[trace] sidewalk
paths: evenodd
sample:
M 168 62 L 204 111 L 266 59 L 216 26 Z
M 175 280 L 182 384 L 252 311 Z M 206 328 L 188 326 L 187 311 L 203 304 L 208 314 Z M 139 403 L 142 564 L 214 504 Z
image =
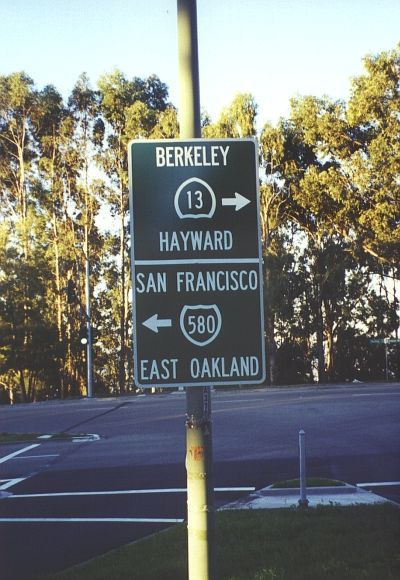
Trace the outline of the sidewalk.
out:
M 349 484 L 344 484 L 343 486 L 321 487 L 307 488 L 307 498 L 309 503 L 309 507 L 314 507 L 318 505 L 346 505 L 388 503 L 389 500 L 373 493 Z M 299 507 L 300 491 L 298 488 L 286 489 L 273 488 L 269 486 L 260 490 L 253 492 L 246 497 L 223 506 L 219 510 L 246 509 L 263 509 L 286 508 Z

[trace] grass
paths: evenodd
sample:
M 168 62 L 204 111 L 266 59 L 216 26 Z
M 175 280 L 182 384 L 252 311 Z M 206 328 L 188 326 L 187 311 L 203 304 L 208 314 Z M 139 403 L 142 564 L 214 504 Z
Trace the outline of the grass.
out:
M 35 440 L 37 439 L 40 434 L 36 433 L 0 433 L 0 443 L 4 443 L 25 442 Z
M 398 580 L 400 576 L 400 512 L 398 507 L 392 504 L 347 506 L 326 506 L 305 510 L 292 509 L 227 511 L 216 513 L 216 540 L 217 580 Z M 55 575 L 47 576 L 47 580 L 155 580 L 187 580 L 187 557 L 186 530 L 183 524 L 135 543 L 121 548 L 87 563 Z
M 335 486 L 337 487 L 345 485 L 341 481 L 323 478 L 307 478 L 306 483 L 307 488 L 318 487 L 331 487 Z M 300 479 L 294 479 L 292 480 L 288 480 L 277 482 L 273 484 L 272 488 L 288 489 L 300 487 Z

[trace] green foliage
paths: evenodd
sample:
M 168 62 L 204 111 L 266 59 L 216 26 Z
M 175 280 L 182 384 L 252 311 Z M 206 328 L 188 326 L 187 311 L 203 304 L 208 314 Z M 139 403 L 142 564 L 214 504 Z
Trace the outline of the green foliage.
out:
M 254 98 L 251 94 L 238 93 L 234 98 L 230 107 L 223 110 L 218 120 L 215 124 L 209 123 L 203 124 L 202 135 L 206 138 L 240 138 L 254 136 L 256 135 L 255 122 L 257 111 L 257 107 Z
M 28 258 L 22 260 L 17 247 L 21 234 L 15 230 L 15 239 L 4 240 L 0 248 L 0 262 L 2 266 L 0 280 L 0 374 L 7 376 L 14 386 L 18 385 L 22 401 L 35 399 L 37 391 L 47 384 L 58 385 L 59 377 L 58 358 L 60 354 L 56 338 L 57 334 L 54 322 L 50 319 L 47 300 L 49 271 L 45 255 L 45 243 L 46 238 L 43 234 L 43 223 L 30 213 L 29 217 L 30 243 L 31 251 Z
M 272 232 L 291 227 L 295 233 L 293 241 L 299 240 L 307 249 L 302 258 L 305 269 L 303 273 L 307 297 L 300 293 L 296 298 L 299 310 L 290 314 L 289 327 L 293 327 L 293 318 L 301 321 L 302 335 L 295 345 L 293 336 L 284 338 L 284 347 L 293 354 L 281 351 L 281 360 L 290 359 L 292 371 L 296 368 L 295 361 L 310 360 L 311 353 L 316 353 L 319 380 L 358 377 L 376 377 L 375 355 L 368 346 L 367 333 L 377 332 L 375 308 L 379 302 L 376 271 L 383 263 L 392 268 L 393 281 L 398 279 L 400 208 L 400 181 L 398 123 L 400 116 L 400 53 L 400 49 L 365 59 L 366 74 L 353 80 L 351 97 L 348 104 L 311 96 L 293 98 L 290 118 L 279 122 L 277 127 L 265 126 L 261 134 L 262 163 L 266 171 L 265 201 L 263 205 L 262 218 L 265 234 L 265 254 L 276 254 Z M 398 289 L 394 283 L 391 299 L 387 293 L 385 310 L 392 313 L 393 326 L 386 325 L 378 331 L 385 336 L 399 332 Z M 265 310 L 275 312 L 274 328 L 268 328 L 267 341 L 272 349 L 277 335 L 283 337 L 279 326 L 286 318 L 276 310 L 273 293 L 271 303 Z M 345 335 L 353 335 L 355 352 L 350 357 L 352 368 L 344 364 Z M 292 379 L 286 375 L 290 369 L 286 368 L 282 380 L 299 380 L 299 372 Z M 310 380 L 306 368 L 300 374 L 304 380 Z M 355 355 L 356 345 L 363 343 L 362 351 Z M 266 280 L 271 287 L 270 276 L 266 271 Z

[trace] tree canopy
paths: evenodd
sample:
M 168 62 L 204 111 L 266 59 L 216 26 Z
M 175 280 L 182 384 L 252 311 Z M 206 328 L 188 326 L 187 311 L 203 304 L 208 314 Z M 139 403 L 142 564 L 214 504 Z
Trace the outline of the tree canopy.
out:
M 0 402 L 80 395 L 86 392 L 86 353 L 79 340 L 85 330 L 88 301 L 94 330 L 94 385 L 96 394 L 134 391 L 131 327 L 127 143 L 133 138 L 166 139 L 179 137 L 177 111 L 168 96 L 168 87 L 156 76 L 127 78 L 120 70 L 102 76 L 94 89 L 86 73 L 80 76 L 66 102 L 51 83 L 40 91 L 29 76 L 21 71 L 0 78 Z M 257 103 L 250 93 L 237 94 L 215 122 L 203 112 L 202 129 L 204 138 L 228 138 L 257 137 L 260 145 L 260 202 L 263 247 L 268 378 L 269 384 L 339 380 L 399 378 L 399 344 L 384 345 L 383 338 L 399 338 L 400 217 L 400 44 L 395 50 L 364 57 L 365 72 L 352 80 L 348 102 L 310 95 L 293 97 L 289 117 L 280 119 L 276 126 L 267 123 L 257 134 Z M 85 283 L 88 266 L 91 272 L 89 288 Z M 370 343 L 373 338 L 382 338 L 382 343 Z

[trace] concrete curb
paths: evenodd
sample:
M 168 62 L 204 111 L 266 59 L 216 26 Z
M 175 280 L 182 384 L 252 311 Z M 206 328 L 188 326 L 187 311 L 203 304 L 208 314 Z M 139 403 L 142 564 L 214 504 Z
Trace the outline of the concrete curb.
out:
M 343 486 L 321 487 L 307 489 L 307 498 L 309 507 L 315 507 L 319 505 L 340 505 L 344 506 L 364 504 L 393 503 L 389 500 L 378 495 L 349 484 L 344 484 Z M 251 493 L 246 497 L 225 505 L 218 509 L 222 510 L 245 509 L 263 509 L 292 508 L 299 507 L 300 493 L 300 489 L 296 488 L 288 489 L 278 489 L 270 486 Z
M 307 488 L 307 496 L 312 495 L 327 495 L 339 495 L 353 493 L 357 493 L 358 488 L 349 484 L 344 484 L 339 486 L 315 487 L 311 487 Z M 263 496 L 296 496 L 300 497 L 300 488 L 277 488 L 269 486 L 260 490 L 257 493 Z

